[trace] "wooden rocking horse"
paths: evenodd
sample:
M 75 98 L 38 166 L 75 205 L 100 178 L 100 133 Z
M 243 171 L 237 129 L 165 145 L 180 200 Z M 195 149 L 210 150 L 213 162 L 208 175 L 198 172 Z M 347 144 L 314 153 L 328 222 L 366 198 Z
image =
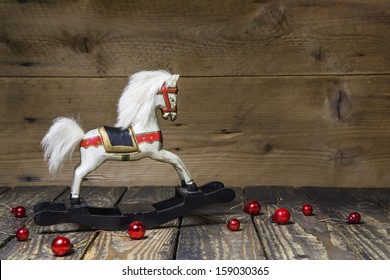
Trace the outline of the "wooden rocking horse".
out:
M 51 202 L 44 202 L 37 204 L 34 208 L 35 215 L 34 220 L 37 225 L 48 225 L 60 223 L 75 223 L 93 228 L 116 230 L 126 229 L 129 224 L 135 220 L 143 222 L 146 227 L 153 227 L 183 215 L 197 208 L 210 204 L 228 202 L 234 199 L 235 195 L 233 190 L 225 188 L 221 182 L 212 182 L 198 188 L 189 172 L 180 158 L 175 154 L 163 149 L 162 135 L 155 110 L 160 109 L 164 120 L 170 117 L 173 122 L 177 117 L 177 96 L 178 92 L 177 83 L 179 76 L 161 71 L 142 71 L 132 75 L 118 102 L 118 118 L 115 127 L 101 126 L 86 133 L 74 119 L 66 117 L 60 117 L 54 120 L 53 124 L 41 142 L 44 152 L 44 157 L 48 162 L 49 172 L 53 174 L 59 171 L 70 158 L 76 148 L 80 149 L 80 163 L 75 169 L 71 189 L 70 200 L 63 203 Z M 175 169 L 181 181 L 181 186 L 177 188 L 175 196 L 169 199 L 150 205 L 131 205 L 118 205 L 113 208 L 105 208 L 89 207 L 85 201 L 80 196 L 80 188 L 84 177 L 108 160 L 135 161 L 146 157 L 171 164 Z

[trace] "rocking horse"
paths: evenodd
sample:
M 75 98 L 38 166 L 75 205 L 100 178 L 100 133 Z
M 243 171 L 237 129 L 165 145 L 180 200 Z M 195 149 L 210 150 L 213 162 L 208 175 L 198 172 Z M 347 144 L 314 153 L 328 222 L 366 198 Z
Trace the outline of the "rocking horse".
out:
M 80 162 L 74 171 L 69 201 L 59 202 L 42 202 L 34 206 L 34 220 L 37 225 L 49 225 L 61 223 L 74 223 L 93 228 L 111 230 L 125 230 L 132 221 L 142 221 L 147 228 L 154 227 L 184 215 L 198 208 L 215 203 L 223 203 L 232 201 L 235 196 L 234 191 L 225 187 L 221 182 L 215 181 L 198 187 L 182 161 L 176 154 L 163 149 L 163 140 L 156 112 L 160 109 L 164 120 L 170 118 L 173 122 L 177 117 L 177 96 L 178 92 L 177 83 L 179 76 L 161 71 L 142 71 L 132 75 L 119 100 L 117 110 L 118 115 L 117 122 L 114 127 L 106 126 L 101 126 L 86 133 L 74 118 L 60 117 L 54 120 L 53 124 L 41 142 L 44 152 L 44 158 L 48 161 L 49 173 L 56 174 L 71 157 L 76 148 L 80 148 Z M 108 160 L 131 161 L 139 160 L 146 157 L 171 164 L 175 169 L 182 184 L 176 188 L 174 197 L 149 205 L 142 204 L 130 205 L 119 204 L 112 208 L 90 207 L 80 195 L 81 183 L 86 176 Z

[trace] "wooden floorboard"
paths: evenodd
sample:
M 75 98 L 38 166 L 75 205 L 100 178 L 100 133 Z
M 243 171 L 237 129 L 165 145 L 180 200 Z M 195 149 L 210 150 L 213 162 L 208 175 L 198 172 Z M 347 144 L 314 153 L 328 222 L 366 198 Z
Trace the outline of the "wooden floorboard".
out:
M 112 231 L 92 230 L 75 224 L 64 224 L 42 227 L 34 225 L 32 209 L 33 205 L 41 201 L 50 200 L 61 201 L 69 198 L 69 190 L 64 187 L 40 187 L 0 188 L 0 203 L 10 206 L 25 205 L 28 210 L 27 216 L 20 219 L 13 217 L 6 206 L 1 206 L 2 219 L 0 223 L 1 228 L 0 259 L 57 259 L 115 260 L 124 259 L 163 260 L 178 259 L 182 260 L 273 259 L 301 259 L 320 260 L 335 259 L 356 260 L 360 259 L 379 260 L 390 260 L 390 230 L 389 207 L 390 188 L 375 188 L 371 189 L 270 186 L 253 186 L 244 188 L 233 188 L 237 196 L 233 202 L 205 207 L 156 228 L 147 230 L 145 238 L 138 240 L 131 240 L 125 231 Z M 83 187 L 82 194 L 88 204 L 97 207 L 111 207 L 117 204 L 152 203 L 171 197 L 174 193 L 174 187 Z M 74 246 L 70 254 L 64 257 L 55 257 L 50 248 L 51 241 L 58 235 L 68 236 Z M 285 207 L 291 211 L 291 224 L 279 225 L 271 222 L 270 217 L 278 207 Z M 258 200 L 262 206 L 261 214 L 252 218 L 242 210 L 244 204 L 251 200 Z M 26 225 L 30 231 L 30 238 L 24 242 L 17 241 L 14 234 L 16 229 Z M 346 224 L 346 217 L 353 211 L 359 212 L 363 218 L 361 224 Z M 241 222 L 241 230 L 234 232 L 227 229 L 226 223 L 229 218 L 238 218 Z M 301 212 L 301 206 L 308 202 L 314 207 L 314 216 L 304 216 Z
M 335 189 L 325 188 L 308 188 L 304 191 L 317 202 L 319 208 L 333 228 L 333 230 L 338 232 L 344 237 L 344 241 L 352 247 L 352 250 L 358 259 L 390 259 L 390 236 L 389 238 L 390 226 L 389 219 L 385 209 L 375 200 L 374 196 L 367 195 L 368 190 L 340 188 Z M 354 211 L 359 212 L 362 217 L 362 223 L 352 225 L 345 222 L 349 214 Z M 369 193 L 375 193 L 374 189 Z
M 100 233 L 92 245 L 86 253 L 83 259 L 106 259 L 110 260 L 117 259 L 151 259 L 156 260 L 173 259 L 175 254 L 176 242 L 178 232 L 179 218 L 153 229 L 147 230 L 145 238 L 138 240 L 131 240 L 125 231 L 104 231 Z M 151 204 L 168 198 L 174 195 L 174 187 L 137 187 L 135 188 L 129 188 L 119 203 L 124 204 L 147 203 Z
M 188 260 L 222 260 L 249 259 L 253 260 L 258 259 L 266 259 L 260 243 L 257 237 L 256 231 L 252 222 L 248 215 L 244 218 L 239 218 L 241 222 L 241 229 L 238 231 L 231 231 L 226 227 L 226 222 L 228 215 L 220 216 L 190 216 L 184 218 L 185 222 L 181 227 L 177 255 L 177 259 Z
M 177 254 L 177 259 L 191 260 L 198 259 L 212 260 L 231 259 L 265 259 L 264 253 L 256 232 L 255 228 L 249 215 L 243 213 L 242 208 L 243 190 L 240 188 L 235 188 L 236 198 L 231 203 L 209 206 L 194 212 L 183 218 L 179 238 Z M 236 218 L 240 220 L 241 226 L 239 231 L 230 231 L 227 227 L 227 221 L 232 218 Z
M 11 188 L 5 187 L 0 187 L 0 194 L 4 193 L 5 192 Z
M 58 233 L 46 234 L 36 234 L 30 233 L 30 238 L 24 242 L 17 241 L 15 237 L 0 250 L 0 259 L 11 259 L 18 260 L 22 259 L 35 260 L 76 260 L 81 259 L 86 249 L 93 237 L 94 233 L 86 231 L 88 232 L 69 232 L 65 234 L 74 246 L 70 254 L 60 257 L 55 256 L 51 250 L 51 242 L 59 235 Z
M 138 240 L 132 240 L 125 231 L 110 231 L 101 232 L 87 252 L 83 259 L 90 260 L 96 259 L 101 260 L 118 260 L 122 259 L 143 260 L 160 260 L 173 259 L 177 234 L 177 229 L 173 227 L 166 228 L 162 228 L 147 230 L 145 238 Z
M 0 259 L 54 259 L 56 258 L 51 251 L 50 246 L 52 240 L 59 235 L 64 235 L 68 237 L 74 245 L 72 252 L 61 259 L 81 259 L 84 255 L 86 250 L 94 240 L 98 232 L 90 230 L 78 225 L 72 224 L 61 224 L 49 226 L 36 226 L 32 220 L 33 212 L 29 211 L 29 218 L 24 221 L 19 227 L 24 225 L 30 230 L 30 238 L 25 242 L 19 242 L 16 238 L 12 238 L 0 251 Z M 83 196 L 87 198 L 87 203 L 92 206 L 103 207 L 113 207 L 127 188 L 97 188 L 85 187 L 82 191 Z M 26 205 L 32 205 L 38 202 L 49 200 L 62 201 L 69 198 L 69 189 L 65 193 L 66 188 L 60 188 L 61 192 L 56 191 L 57 197 L 50 198 L 48 195 L 48 187 L 44 188 L 27 188 L 28 192 L 20 192 L 21 196 L 25 196 Z M 17 192 L 20 188 L 12 190 Z M 31 193 L 29 196 L 25 193 Z
M 350 254 L 348 248 L 341 248 L 332 242 L 326 223 L 318 222 L 318 212 L 315 216 L 307 217 L 300 213 L 299 208 L 308 201 L 304 193 L 300 192 L 293 188 L 287 187 L 266 186 L 246 189 L 246 200 L 257 200 L 263 205 L 262 214 L 253 218 L 259 233 L 260 238 L 265 250 L 268 259 L 328 259 L 332 258 L 341 259 L 355 259 L 355 256 Z M 271 222 L 270 218 L 278 207 L 287 208 L 291 214 L 291 223 L 286 225 L 280 225 Z
M 7 241 L 12 239 L 17 229 L 32 221 L 33 215 L 33 207 L 35 204 L 44 200 L 53 200 L 67 189 L 64 187 L 42 187 L 38 188 L 24 187 L 20 187 L 16 188 L 11 188 L 4 192 L 0 196 L 0 202 L 2 206 L 0 208 L 0 215 L 3 219 L 0 219 L 0 247 L 2 247 Z M 24 206 L 27 210 L 25 218 L 17 218 L 10 213 L 10 207 Z M 0 251 L 0 259 L 3 259 L 2 248 Z

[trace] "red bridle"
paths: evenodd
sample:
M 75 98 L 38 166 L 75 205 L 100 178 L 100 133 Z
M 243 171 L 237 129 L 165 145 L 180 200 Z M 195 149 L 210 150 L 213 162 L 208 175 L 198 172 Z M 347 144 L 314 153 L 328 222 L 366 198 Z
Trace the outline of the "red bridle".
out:
M 177 110 L 176 106 L 174 107 L 173 108 L 169 99 L 169 95 L 167 94 L 172 93 L 177 94 L 178 90 L 177 87 L 169 87 L 167 88 L 165 83 L 164 83 L 160 90 L 157 93 L 157 95 L 163 95 L 164 100 L 165 104 L 165 108 L 163 108 L 161 109 L 163 113 L 174 112 L 178 111 Z

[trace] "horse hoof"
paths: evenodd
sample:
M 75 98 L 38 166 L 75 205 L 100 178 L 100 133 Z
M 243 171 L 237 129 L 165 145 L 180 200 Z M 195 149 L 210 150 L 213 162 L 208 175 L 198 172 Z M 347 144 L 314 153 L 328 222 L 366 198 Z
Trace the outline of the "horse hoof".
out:
M 70 201 L 71 205 L 80 205 L 81 203 L 80 198 L 72 198 L 71 196 Z
M 187 189 L 188 192 L 195 192 L 199 191 L 199 190 L 195 182 L 188 183 L 188 184 L 184 182 L 186 181 L 182 181 L 182 187 L 186 189 Z

